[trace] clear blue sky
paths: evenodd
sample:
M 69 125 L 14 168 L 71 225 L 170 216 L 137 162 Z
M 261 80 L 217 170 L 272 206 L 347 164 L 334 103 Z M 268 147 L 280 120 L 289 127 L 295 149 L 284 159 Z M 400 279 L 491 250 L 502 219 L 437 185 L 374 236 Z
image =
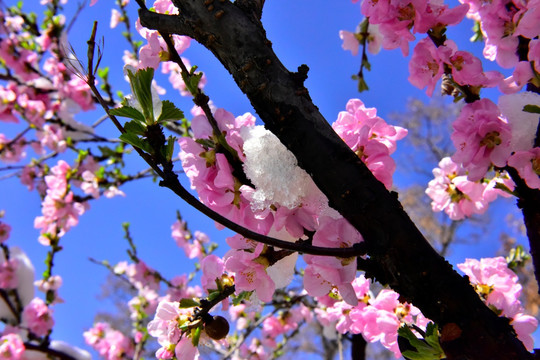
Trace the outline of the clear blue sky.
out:
M 148 180 L 126 185 L 122 190 L 128 195 L 124 198 L 102 199 L 91 203 L 91 209 L 80 218 L 80 224 L 60 240 L 64 250 L 58 254 L 54 271 L 65 279 L 60 294 L 67 302 L 54 307 L 56 323 L 53 338 L 84 346 L 81 333 L 91 326 L 95 312 L 104 309 L 104 303 L 96 300 L 100 285 L 106 277 L 106 270 L 87 261 L 88 257 L 108 260 L 113 264 L 126 258 L 121 222 L 132 223 L 131 232 L 142 256 L 151 266 L 170 276 L 189 271 L 182 250 L 177 248 L 170 236 L 170 227 L 175 219 L 175 210 L 180 210 L 192 229 L 208 233 L 215 242 L 223 243 L 225 234 L 216 230 L 213 222 L 194 212 L 168 190 L 160 187 Z M 399 50 L 385 51 L 371 57 L 372 71 L 366 75 L 371 91 L 358 95 L 355 82 L 349 77 L 358 71 L 360 58 L 342 50 L 338 32 L 342 29 L 353 31 L 361 18 L 359 6 L 348 1 L 306 0 L 275 0 L 265 2 L 263 21 L 275 51 L 289 69 L 294 70 L 303 63 L 311 68 L 306 84 L 316 105 L 330 122 L 334 121 L 338 112 L 344 110 L 347 99 L 360 97 L 368 107 L 377 107 L 380 116 L 386 118 L 390 112 L 403 111 L 408 97 L 426 98 L 424 92 L 413 87 L 407 82 L 408 67 Z M 30 256 L 36 268 L 38 279 L 44 268 L 43 262 L 47 249 L 37 242 L 38 230 L 33 228 L 33 219 L 41 214 L 39 198 L 36 193 L 29 193 L 15 177 L 2 181 L 0 188 L 0 209 L 6 209 L 6 220 L 13 228 L 10 244 L 22 247 Z M 99 21 L 98 36 L 104 36 L 105 43 L 103 64 L 111 66 L 112 83 L 116 90 L 130 91 L 123 78 L 121 56 L 128 45 L 117 30 L 109 30 L 110 0 L 100 0 L 96 6 L 83 10 L 69 36 L 69 40 L 81 57 L 86 54 L 86 44 L 94 19 Z M 205 72 L 208 80 L 205 91 L 217 106 L 223 107 L 237 115 L 253 111 L 249 103 L 233 82 L 231 77 L 209 53 L 193 41 L 191 46 L 183 55 Z M 492 256 L 499 246 L 497 239 L 486 239 L 484 243 L 473 249 L 458 246 L 452 258 L 453 262 L 461 261 L 467 256 Z M 461 34 L 460 47 L 481 51 L 481 44 L 468 45 L 469 33 L 464 34 L 473 24 L 468 23 L 455 32 Z M 188 114 L 191 107 L 190 101 L 183 99 L 170 87 L 165 97 L 175 102 Z M 144 165 L 135 154 L 128 158 L 128 169 L 143 169 Z M 103 114 L 101 110 L 80 117 L 89 125 Z M 40 8 L 37 0 L 27 0 L 23 8 L 35 11 Z M 72 0 L 65 8 L 68 20 L 73 16 L 76 3 Z M 403 187 L 411 180 L 396 174 L 394 183 Z M 108 136 L 118 136 L 111 126 L 103 125 Z M 161 86 L 166 86 L 166 77 L 157 79 Z M 132 0 L 131 11 L 135 15 L 136 2 Z M 11 124 L 1 124 L 3 132 Z M 15 1 L 6 1 L 8 7 Z M 12 127 L 5 132 L 14 131 Z

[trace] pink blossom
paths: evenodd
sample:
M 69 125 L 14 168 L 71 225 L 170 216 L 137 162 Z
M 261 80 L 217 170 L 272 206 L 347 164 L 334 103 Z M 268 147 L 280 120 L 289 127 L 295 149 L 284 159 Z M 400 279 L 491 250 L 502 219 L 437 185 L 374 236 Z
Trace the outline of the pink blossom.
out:
M 459 116 L 453 124 L 454 131 L 451 138 L 457 150 L 452 157 L 453 161 L 464 164 L 462 165 L 468 172 L 468 178 L 472 181 L 480 180 L 486 173 L 491 165 L 501 167 L 505 166 L 511 151 L 510 143 L 511 139 L 511 131 L 506 119 L 502 118 L 498 107 L 488 99 L 482 99 L 464 106 Z
M 94 101 L 89 87 L 85 81 L 74 75 L 72 77 L 65 85 L 64 95 L 75 101 L 76 104 L 79 105 L 82 111 L 86 111 L 94 109 Z
M 138 294 L 128 301 L 128 306 L 131 313 L 131 318 L 134 322 L 138 319 L 147 317 L 155 312 L 158 305 L 158 299 L 159 295 L 156 291 L 146 287 L 138 290 Z
M 109 324 L 101 322 L 95 323 L 94 327 L 83 333 L 86 342 L 90 345 L 106 360 L 119 360 L 133 356 L 134 348 L 132 341 L 120 332 L 111 328 Z
M 465 263 L 457 264 L 458 268 L 468 276 L 471 283 L 476 284 L 477 291 L 484 300 L 489 304 L 493 305 L 502 311 L 503 315 L 508 315 L 512 317 L 516 311 L 515 307 L 519 302 L 519 298 L 522 288 L 518 281 L 517 275 L 508 268 L 506 261 L 503 257 L 497 257 L 495 258 L 484 258 L 479 260 L 473 259 L 466 259 Z
M 517 335 L 518 339 L 522 341 L 525 347 L 528 351 L 532 351 L 534 347 L 534 339 L 532 335 L 536 330 L 538 326 L 538 320 L 534 317 L 529 315 L 521 314 L 521 313 L 514 316 L 510 323 L 514 329 Z
M 14 107 L 17 98 L 16 87 L 12 85 L 13 86 L 6 86 L 8 87 L 0 86 L 0 120 L 5 122 L 9 122 L 18 123 L 19 121 L 17 117 L 13 115 Z
M 155 355 L 157 359 L 161 359 L 166 360 L 172 359 L 175 354 L 174 353 L 174 346 L 172 350 L 171 351 L 170 346 L 162 346 L 156 351 Z
M 190 233 L 186 226 L 185 222 L 181 220 L 177 220 L 172 226 L 172 234 L 171 234 L 177 245 L 183 249 L 187 257 L 191 259 L 195 258 L 199 258 L 201 259 L 204 255 L 204 244 L 209 242 L 208 238 L 205 234 L 198 231 L 195 232 L 194 236 Z
M 398 300 L 399 295 L 391 290 L 383 289 L 379 293 L 375 299 L 371 300 L 369 305 L 352 311 L 350 315 L 351 319 L 354 323 L 353 330 L 356 333 L 362 333 L 365 339 L 369 342 L 380 341 L 382 345 L 393 352 L 396 358 L 400 357 L 400 353 L 397 341 L 397 331 L 401 323 L 396 311 L 401 305 Z
M 6 334 L 0 338 L 0 359 L 11 360 L 19 360 L 23 359 L 23 355 L 25 351 L 25 347 L 23 342 L 21 338 L 18 334 Z
M 122 20 L 122 16 L 120 12 L 116 9 L 112 9 L 111 11 L 110 28 L 112 29 L 116 27 L 120 22 Z
M 348 31 L 342 30 L 339 33 L 340 38 L 343 42 L 342 47 L 345 50 L 351 51 L 352 55 L 355 56 L 358 54 L 359 48 L 359 42 L 354 33 Z
M 537 328 L 538 322 L 534 317 L 523 314 L 523 308 L 519 299 L 522 288 L 518 281 L 517 275 L 507 267 L 506 259 L 500 257 L 494 258 L 484 258 L 479 260 L 471 259 L 466 259 L 465 263 L 458 264 L 458 268 L 466 274 L 475 288 L 480 297 L 489 305 L 499 310 L 502 316 L 509 318 L 512 325 L 517 333 L 518 337 L 529 351 L 533 348 L 533 340 L 531 335 Z
M 521 178 L 523 178 L 527 184 L 527 186 L 533 189 L 540 189 L 540 147 L 536 147 L 528 151 L 519 151 L 514 153 L 508 160 L 508 165 L 516 169 L 518 172 Z
M 34 285 L 38 288 L 38 290 L 43 292 L 46 293 L 49 291 L 55 291 L 55 292 L 61 287 L 63 282 L 62 278 L 58 275 L 53 275 L 46 279 L 47 280 L 42 279 L 35 282 L 34 281 Z
M 65 134 L 61 127 L 53 124 L 46 124 L 41 131 L 36 132 L 37 139 L 41 142 L 41 146 L 46 147 L 53 151 L 61 153 L 65 151 L 67 147 L 67 143 L 65 139 Z
M 203 274 L 201 278 L 201 284 L 204 289 L 208 290 L 217 288 L 216 279 L 219 279 L 223 273 L 224 269 L 224 263 L 222 259 L 217 256 L 212 254 L 205 257 L 201 262 L 201 269 Z
M 176 14 L 178 13 L 178 9 L 174 6 L 171 0 L 155 0 L 154 5 L 156 12 L 164 14 Z
M 517 92 L 521 90 L 534 76 L 532 68 L 532 64 L 528 61 L 520 61 L 516 66 L 513 73 L 510 77 L 503 79 L 499 85 L 499 89 L 506 94 L 512 94 Z
M 534 68 L 537 73 L 540 73 L 540 39 L 531 39 L 529 43 L 528 60 L 532 63 L 534 64 Z
M 484 72 L 480 59 L 468 52 L 457 50 L 457 46 L 452 40 L 448 40 L 440 48 L 438 53 L 442 61 L 451 66 L 453 79 L 460 85 L 466 85 L 488 87 L 493 87 L 499 84 L 502 79 L 502 75 L 496 71 Z
M 48 334 L 51 330 L 54 324 L 54 320 L 52 316 L 52 310 L 42 300 L 38 298 L 34 298 L 28 305 L 26 305 L 23 311 L 22 316 L 23 321 L 30 331 L 37 336 L 42 337 Z
M 0 160 L 6 163 L 15 163 L 19 161 L 27 155 L 24 150 L 25 146 L 25 142 L 24 138 L 20 138 L 14 142 L 6 138 L 4 134 L 0 133 Z
M 335 323 L 336 330 L 341 333 L 344 334 L 348 332 L 361 333 L 362 327 L 358 317 L 354 320 L 349 316 L 354 313 L 361 313 L 366 306 L 370 298 L 369 291 L 370 281 L 366 279 L 364 275 L 361 275 L 354 280 L 352 284 L 356 297 L 360 300 L 357 305 L 353 306 L 344 301 L 336 301 L 324 310 L 316 311 L 318 320 L 323 320 L 326 324 Z
M 408 79 L 410 83 L 419 88 L 422 89 L 427 86 L 427 91 L 428 96 L 432 96 L 436 84 L 442 76 L 444 72 L 444 65 L 439 57 L 437 48 L 429 38 L 426 38 L 419 41 L 415 47 L 409 64 L 409 70 L 410 74 Z
M 484 198 L 484 192 L 486 185 L 482 182 L 472 182 L 468 180 L 464 170 L 449 157 L 442 159 L 439 163 L 439 168 L 435 168 L 433 171 L 435 178 L 428 183 L 428 187 L 425 192 L 432 200 L 431 204 L 433 211 L 445 211 L 452 220 L 459 220 L 474 214 L 483 214 L 487 209 L 487 199 Z M 491 200 L 495 199 L 492 196 Z
M 145 262 L 140 260 L 134 264 L 130 264 L 127 269 L 126 273 L 130 281 L 137 289 L 141 290 L 145 288 L 155 290 L 159 289 L 159 279 L 155 275 L 155 270 L 147 266 Z
M 355 278 L 356 270 L 356 261 L 352 258 L 348 259 L 305 255 L 304 259 L 308 265 L 306 268 L 304 278 L 304 287 L 309 294 L 313 296 L 322 296 L 328 294 L 333 287 L 337 287 L 344 301 L 354 306 L 358 303 L 354 290 L 351 284 Z M 328 217 L 323 217 L 320 221 L 320 225 L 313 237 L 313 245 L 327 247 L 350 247 L 364 240 L 354 227 L 344 218 L 335 219 Z
M 263 265 L 265 259 L 259 257 L 263 248 L 263 244 L 259 244 L 253 253 L 241 250 L 231 250 L 224 256 L 225 262 L 225 269 L 230 272 L 234 272 L 235 284 L 237 292 L 244 291 L 254 291 L 260 300 L 266 302 L 271 301 L 273 295 L 275 290 L 275 283 L 266 272 L 267 265 Z
M 396 149 L 396 142 L 406 136 L 407 131 L 400 127 L 389 125 L 381 118 L 376 115 L 376 108 L 366 108 L 362 101 L 358 99 L 350 99 L 346 106 L 347 112 L 340 112 L 336 121 L 332 126 L 333 128 L 347 144 L 362 160 L 373 173 L 375 177 L 385 185 L 389 189 L 392 185 L 392 175 L 395 169 L 395 163 L 390 156 Z
M 531 0 L 527 2 L 527 9 L 522 12 L 522 15 L 517 24 L 515 31 L 513 35 L 516 36 L 520 35 L 526 38 L 532 39 L 537 37 L 540 33 L 540 2 L 537 0 Z
M 461 22 L 469 9 L 468 5 L 464 4 L 451 9 L 448 8 L 448 5 L 433 1 L 429 1 L 425 7 L 421 6 L 417 7 L 417 11 L 415 12 L 414 31 L 416 33 L 427 33 L 432 28 L 439 26 L 455 25 Z
M 84 193 L 87 194 L 91 195 L 92 197 L 96 199 L 100 197 L 99 187 L 98 182 L 99 179 L 97 177 L 92 171 L 86 170 L 82 172 L 81 176 L 83 180 L 83 181 L 80 186 Z
M 410 30 L 413 26 L 415 17 L 417 11 L 421 11 L 426 5 L 426 1 L 416 1 L 414 6 L 408 1 L 397 3 L 386 0 L 382 1 L 363 1 L 361 7 L 362 14 L 368 18 L 371 24 L 379 25 L 380 32 L 383 37 L 382 44 L 382 48 L 389 49 L 401 48 L 404 57 L 408 55 L 408 43 L 415 39 Z
M 159 65 L 161 61 L 161 55 L 166 52 L 162 47 L 159 35 L 157 32 L 153 31 L 148 33 L 147 39 L 148 43 L 139 49 L 139 68 L 142 69 L 149 67 L 156 69 Z
M 107 198 L 111 198 L 117 196 L 125 196 L 125 193 L 117 188 L 116 186 L 109 186 L 103 193 L 103 195 Z

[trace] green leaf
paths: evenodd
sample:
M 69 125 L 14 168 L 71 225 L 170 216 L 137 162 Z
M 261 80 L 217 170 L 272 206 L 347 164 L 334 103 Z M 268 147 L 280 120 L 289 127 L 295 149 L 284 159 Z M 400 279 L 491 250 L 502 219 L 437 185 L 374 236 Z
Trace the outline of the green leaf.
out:
M 233 299 L 233 305 L 239 305 L 243 300 L 248 299 L 249 299 L 253 291 L 242 291 L 238 296 Z
M 201 327 L 198 327 L 192 330 L 192 343 L 196 348 L 198 345 L 201 333 Z
M 123 141 L 133 146 L 141 149 L 149 153 L 152 153 L 152 149 L 151 149 L 150 145 L 141 139 L 136 135 L 132 133 L 122 133 L 119 138 Z
M 363 76 L 353 75 L 352 77 L 353 79 L 358 81 L 358 91 L 361 92 L 368 90 L 369 90 L 369 88 Z
M 138 121 L 133 120 L 133 121 L 128 122 L 124 125 L 124 129 L 125 129 L 127 133 L 132 133 L 138 135 L 142 135 L 146 132 L 147 128 L 146 128 L 145 124 L 142 123 Z
M 214 291 L 210 293 L 209 294 L 207 298 L 207 300 L 211 302 L 217 298 L 220 294 L 220 292 L 218 291 Z
M 145 123 L 145 116 L 138 110 L 132 107 L 128 106 L 123 106 L 120 108 L 116 108 L 112 109 L 109 111 L 111 115 L 125 117 L 140 121 L 144 123 Z
M 130 82 L 133 94 L 139 102 L 143 110 L 144 118 L 147 119 L 155 120 L 153 117 L 153 106 L 151 89 L 154 72 L 153 68 L 139 69 L 135 74 L 130 70 L 128 68 L 127 72 Z
M 110 68 L 108 67 L 104 67 L 106 68 L 102 68 L 98 69 L 97 73 L 99 77 L 106 80 L 108 77 L 109 72 Z
M 171 102 L 166 100 L 165 100 L 163 101 L 162 102 L 162 111 L 157 121 L 160 123 L 164 122 L 169 121 L 179 120 L 184 118 L 184 113 L 179 109 Z
M 368 56 L 364 56 L 362 60 L 362 64 L 366 70 L 371 71 L 371 65 L 367 57 Z
M 199 302 L 194 299 L 190 298 L 184 298 L 180 300 L 180 308 L 187 308 L 196 307 L 201 305 Z
M 426 327 L 426 333 L 425 337 L 424 337 L 426 341 L 431 347 L 440 351 L 442 353 L 444 352 L 440 346 L 439 335 L 438 327 L 435 323 L 431 322 L 429 322 Z
M 165 152 L 164 156 L 167 161 L 171 161 L 173 153 L 174 153 L 174 148 L 176 137 L 172 136 L 168 136 L 168 141 L 165 148 Z
M 529 104 L 524 106 L 523 111 L 531 113 L 536 113 L 540 114 L 540 106 L 536 105 Z
M 474 34 L 473 35 L 470 39 L 471 42 L 478 42 L 483 41 L 483 34 L 481 28 L 480 22 L 476 21 L 475 21 L 472 29 Z
M 428 324 L 425 336 L 425 339 L 421 339 L 416 336 L 407 325 L 402 325 L 398 330 L 398 343 L 403 356 L 412 360 L 423 360 L 444 359 L 445 355 L 444 352 L 440 346 L 438 330 L 435 324 L 431 323 L 431 326 Z M 403 344 L 405 341 L 408 343 L 407 350 L 402 349 Z M 411 347 L 416 350 L 410 350 Z

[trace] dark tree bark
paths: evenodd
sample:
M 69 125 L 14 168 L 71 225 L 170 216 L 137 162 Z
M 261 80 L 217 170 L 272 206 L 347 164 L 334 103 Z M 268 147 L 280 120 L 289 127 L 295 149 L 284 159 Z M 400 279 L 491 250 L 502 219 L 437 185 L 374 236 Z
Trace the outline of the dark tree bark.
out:
M 340 212 L 363 236 L 368 247 L 369 260 L 359 263 L 366 266 L 366 274 L 384 284 L 388 284 L 401 295 L 401 300 L 409 302 L 420 308 L 424 315 L 436 322 L 442 330 L 441 343 L 449 359 L 531 359 L 532 355 L 526 351 L 506 319 L 498 317 L 484 305 L 466 278 L 456 273 L 448 262 L 436 253 L 403 210 L 395 193 L 387 191 L 360 160 L 335 133 L 313 103 L 303 83 L 307 75 L 307 66 L 300 67 L 298 72 L 289 72 L 275 55 L 258 18 L 227 0 L 173 0 L 181 15 L 161 15 L 142 9 L 139 14 L 143 25 L 164 33 L 190 36 L 210 50 L 230 73 L 242 91 L 247 95 L 256 111 L 265 124 L 296 157 L 300 166 L 307 171 L 329 200 L 331 206 Z
M 361 334 L 352 334 L 351 345 L 351 360 L 365 360 L 366 358 L 366 350 L 367 342 L 366 342 Z

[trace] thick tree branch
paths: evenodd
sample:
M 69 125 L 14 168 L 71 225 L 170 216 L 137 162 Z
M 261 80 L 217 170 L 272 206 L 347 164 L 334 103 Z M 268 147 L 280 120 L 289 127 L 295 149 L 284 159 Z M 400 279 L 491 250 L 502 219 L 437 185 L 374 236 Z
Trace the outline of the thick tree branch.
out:
M 285 68 L 275 54 L 261 24 L 228 1 L 218 2 L 209 10 L 201 0 L 173 0 L 181 15 L 169 16 L 141 10 L 139 14 L 144 26 L 165 32 L 190 36 L 209 49 L 232 75 L 266 125 L 297 158 L 299 165 L 309 173 L 317 185 L 329 199 L 331 205 L 361 232 L 367 244 L 370 259 L 379 264 L 378 270 L 368 275 L 388 284 L 402 296 L 402 300 L 411 302 L 420 308 L 426 316 L 437 322 L 442 330 L 442 345 L 449 359 L 531 359 L 530 355 L 515 335 L 507 320 L 498 317 L 483 304 L 466 279 L 457 274 L 448 263 L 433 250 L 403 210 L 395 194 L 387 191 L 360 160 L 335 133 L 310 99 L 307 89 L 303 85 L 303 74 L 291 73 Z

